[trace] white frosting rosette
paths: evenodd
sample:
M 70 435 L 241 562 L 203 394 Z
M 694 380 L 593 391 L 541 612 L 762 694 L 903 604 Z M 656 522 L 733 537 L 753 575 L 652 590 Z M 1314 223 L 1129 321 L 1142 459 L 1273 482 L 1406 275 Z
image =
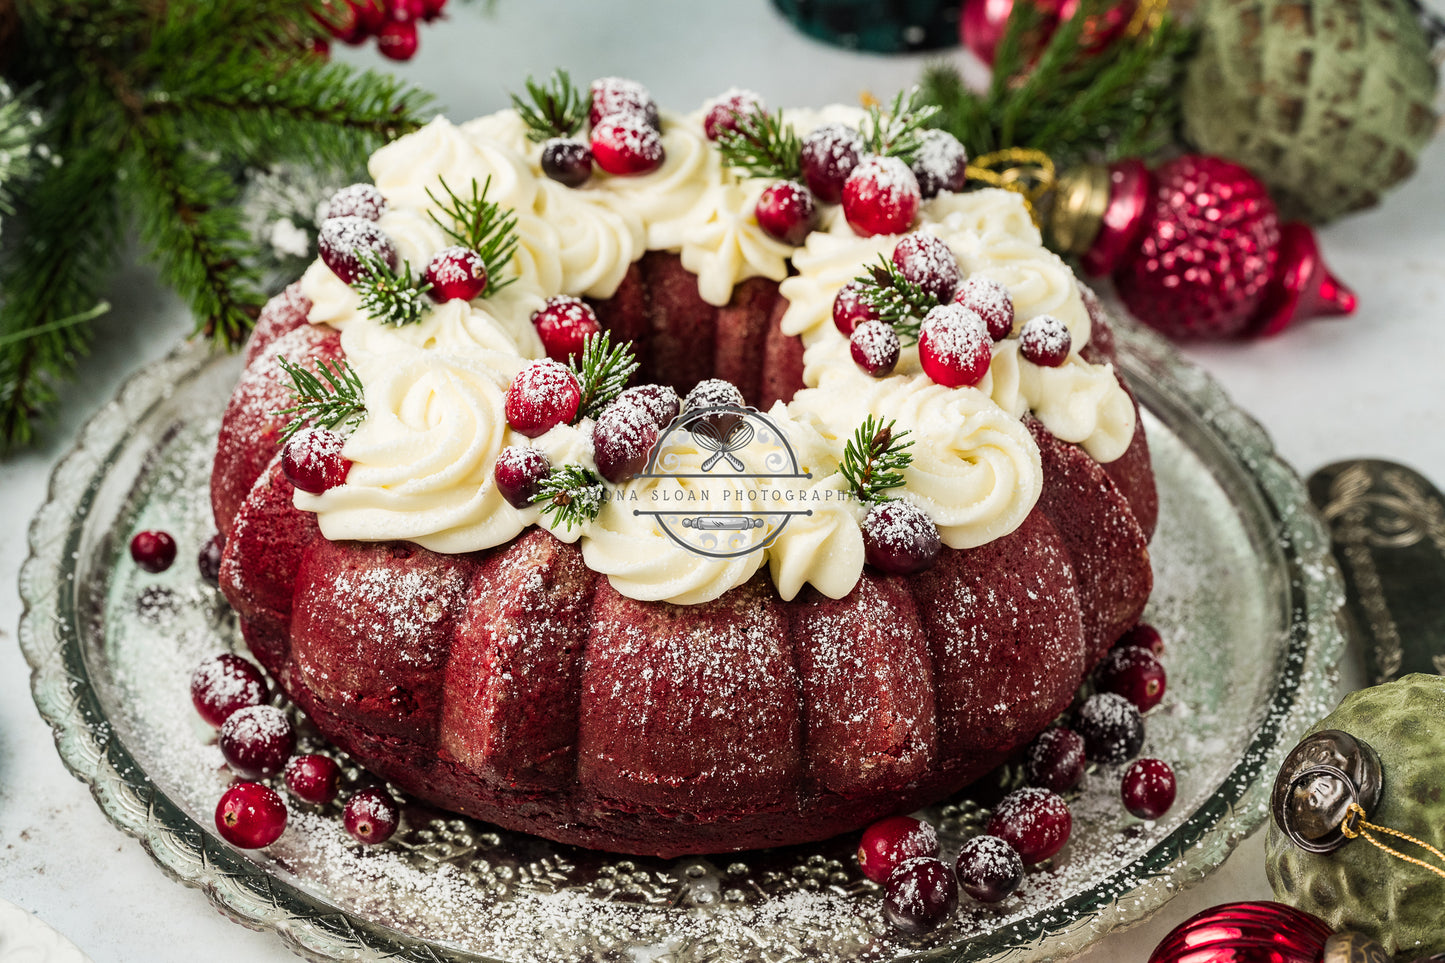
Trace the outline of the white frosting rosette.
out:
M 641 217 L 607 202 L 604 195 L 597 191 L 570 188 L 544 178 L 539 183 L 535 209 L 537 217 L 554 226 L 556 231 L 558 259 L 562 272 L 560 289 L 572 294 L 605 299 L 614 295 L 631 263 L 641 258 L 646 250 L 646 231 Z
M 988 373 L 978 387 L 1014 417 L 1019 418 L 1031 410 L 1052 434 L 1064 441 L 1080 444 L 1092 458 L 1104 464 L 1121 456 L 1132 441 L 1136 423 L 1135 406 L 1114 375 L 1112 364 L 1092 365 L 1073 353 L 1058 367 L 1038 366 L 1022 358 L 1016 339 L 997 344 Z

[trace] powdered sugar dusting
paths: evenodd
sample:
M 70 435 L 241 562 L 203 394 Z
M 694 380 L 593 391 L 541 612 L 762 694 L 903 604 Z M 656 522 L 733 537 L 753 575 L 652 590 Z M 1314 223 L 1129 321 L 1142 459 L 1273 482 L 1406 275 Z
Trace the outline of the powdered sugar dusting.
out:
M 991 340 L 984 322 L 977 313 L 959 304 L 954 303 L 938 306 L 930 310 L 924 319 L 921 338 L 926 338 L 930 349 L 939 360 L 952 365 L 972 364 L 981 351 L 989 353 Z
M 920 139 L 920 146 L 913 160 L 912 169 L 919 182 L 923 197 L 932 197 L 943 190 L 958 192 L 966 185 L 967 151 L 958 139 L 948 132 L 938 129 L 929 129 L 922 132 Z

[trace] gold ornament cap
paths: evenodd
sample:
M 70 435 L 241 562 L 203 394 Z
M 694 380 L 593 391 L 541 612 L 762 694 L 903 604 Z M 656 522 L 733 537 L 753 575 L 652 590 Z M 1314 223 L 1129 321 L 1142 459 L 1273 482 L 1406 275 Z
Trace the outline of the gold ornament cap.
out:
M 1378 755 L 1369 745 L 1340 730 L 1327 729 L 1307 736 L 1287 757 L 1276 780 L 1271 801 L 1272 816 L 1280 829 L 1299 849 L 1318 854 L 1329 853 L 1345 845 L 1350 838 L 1341 827 L 1353 807 L 1369 812 L 1376 808 L 1382 791 L 1383 771 Z

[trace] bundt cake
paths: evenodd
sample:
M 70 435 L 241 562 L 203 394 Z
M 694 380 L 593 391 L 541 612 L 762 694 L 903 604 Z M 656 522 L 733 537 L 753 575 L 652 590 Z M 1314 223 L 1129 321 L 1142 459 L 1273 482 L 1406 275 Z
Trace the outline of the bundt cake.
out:
M 327 737 L 376 774 L 434 805 L 560 841 L 619 852 L 672 856 L 811 841 L 946 797 L 997 765 L 1065 710 L 1086 672 L 1139 616 L 1152 586 L 1147 544 L 1157 510 L 1148 451 L 1133 399 L 1118 377 L 1103 312 L 1041 240 L 1018 193 L 959 189 L 954 153 L 932 142 L 905 164 L 906 118 L 839 107 L 767 115 L 740 94 L 689 116 L 649 113 L 641 87 L 605 80 L 592 88 L 592 144 L 535 142 L 538 110 L 509 110 L 458 127 L 441 118 L 375 153 L 369 184 L 338 193 L 322 229 L 321 259 L 263 310 L 219 433 L 212 485 L 215 520 L 226 540 L 220 580 L 254 655 Z M 678 538 L 679 520 L 631 507 L 662 492 L 707 496 L 697 458 L 735 453 L 740 418 L 785 441 L 794 465 L 771 479 L 736 470 L 725 479 L 733 516 L 761 518 L 742 552 L 708 554 Z M 737 158 L 775 138 L 794 177 L 787 197 Z M 710 449 L 695 425 L 698 411 L 732 415 Z M 683 469 L 669 477 L 656 455 L 666 436 L 678 442 Z M 967 371 L 981 337 L 983 368 Z

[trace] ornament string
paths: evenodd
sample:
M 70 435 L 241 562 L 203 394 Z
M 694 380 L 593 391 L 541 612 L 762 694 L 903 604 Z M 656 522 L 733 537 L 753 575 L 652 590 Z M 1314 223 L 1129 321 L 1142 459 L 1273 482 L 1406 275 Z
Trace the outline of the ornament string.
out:
M 1052 159 L 1042 151 L 1029 148 L 1011 147 L 985 154 L 975 158 L 967 167 L 967 179 L 1019 193 L 1023 198 L 1031 218 L 1037 227 L 1040 221 L 1037 205 L 1056 183 L 1056 170 Z
M 1391 828 L 1372 824 L 1366 821 L 1364 809 L 1357 803 L 1352 803 L 1340 825 L 1341 832 L 1349 839 L 1363 838 L 1381 850 L 1406 862 L 1421 867 L 1445 879 L 1445 869 L 1434 866 L 1420 859 L 1409 856 L 1384 844 L 1370 834 L 1370 830 L 1390 835 L 1414 844 L 1431 853 L 1436 859 L 1445 865 L 1445 855 L 1438 849 L 1422 840 Z

